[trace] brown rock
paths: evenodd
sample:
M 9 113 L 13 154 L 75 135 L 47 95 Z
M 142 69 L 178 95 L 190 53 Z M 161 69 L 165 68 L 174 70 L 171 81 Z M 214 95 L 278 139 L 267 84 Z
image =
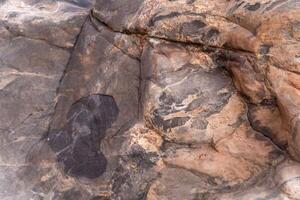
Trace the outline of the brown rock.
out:
M 206 128 L 208 123 L 206 118 L 218 111 L 222 108 L 233 92 L 233 86 L 231 81 L 225 71 L 217 68 L 209 54 L 207 54 L 196 48 L 185 48 L 181 46 L 155 40 L 151 40 L 149 46 L 145 52 L 143 57 L 147 57 L 147 59 L 142 59 L 143 69 L 149 71 L 144 74 L 147 86 L 144 104 L 145 106 L 144 111 L 147 124 L 164 136 L 165 140 L 173 141 L 177 143 L 193 143 L 206 142 L 211 139 L 206 133 Z
M 277 145 L 282 148 L 286 148 L 287 143 L 288 131 L 284 129 L 284 127 L 280 113 L 277 107 L 271 105 L 263 106 L 257 106 L 253 105 L 249 107 L 249 112 L 248 114 L 251 125 L 254 129 L 262 133 L 269 138 Z

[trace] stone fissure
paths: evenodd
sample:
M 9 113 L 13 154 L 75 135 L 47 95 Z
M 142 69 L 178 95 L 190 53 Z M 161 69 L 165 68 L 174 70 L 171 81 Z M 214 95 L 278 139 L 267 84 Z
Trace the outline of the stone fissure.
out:
M 59 80 L 58 87 L 57 85 L 56 91 L 56 95 L 58 95 L 59 93 L 60 88 L 64 78 L 68 69 L 68 67 L 72 58 L 73 54 L 74 51 L 78 42 L 79 37 L 82 32 L 83 28 L 85 24 L 88 19 L 88 16 L 87 16 L 83 24 L 81 25 L 80 30 L 76 37 L 74 38 L 76 38 L 72 48 L 70 49 L 69 50 L 69 57 L 62 74 Z M 43 135 L 42 140 L 45 139 L 47 139 L 49 135 L 51 124 L 52 123 L 50 123 L 45 134 Z M 56 96 L 56 101 L 54 107 L 54 113 L 57 107 L 57 99 L 58 97 Z
M 72 48 L 69 50 L 70 56 L 69 54 L 69 58 L 64 70 L 60 80 L 59 81 L 59 85 L 57 89 L 57 94 L 59 93 L 59 89 L 61 85 L 66 73 L 68 69 L 68 67 L 70 64 L 70 62 L 72 58 L 73 54 L 78 42 L 80 36 L 83 30 L 83 28 L 89 18 L 88 16 L 87 16 L 80 28 L 80 30 L 76 37 L 75 41 Z
M 101 21 L 96 17 L 94 15 L 92 11 L 90 17 L 92 18 L 92 22 L 94 20 L 98 21 L 98 23 L 100 23 L 105 26 L 110 30 L 113 32 L 128 35 L 136 35 L 142 38 L 150 38 L 154 39 L 163 40 L 167 42 L 177 43 L 181 45 L 188 45 L 195 46 L 199 48 L 201 48 L 205 50 L 205 48 L 213 48 L 214 50 L 218 50 L 218 49 L 222 50 L 237 51 L 243 53 L 249 53 L 254 55 L 254 53 L 253 52 L 241 49 L 237 49 L 229 47 L 221 46 L 223 47 L 204 44 L 199 43 L 190 41 L 182 41 L 169 38 L 165 37 L 161 37 L 147 33 L 143 32 L 138 32 L 140 31 L 135 32 L 128 30 L 118 31 L 120 30 L 115 30 L 106 23 L 102 21 Z

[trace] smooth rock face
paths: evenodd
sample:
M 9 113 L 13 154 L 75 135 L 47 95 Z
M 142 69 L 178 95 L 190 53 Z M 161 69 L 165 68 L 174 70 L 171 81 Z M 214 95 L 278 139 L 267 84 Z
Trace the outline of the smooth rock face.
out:
M 6 0 L 0 3 L 0 200 L 13 200 L 172 200 L 279 200 L 300 199 L 300 74 L 300 2 L 296 0 L 285 1 L 249 0 L 240 1 L 228 0 L 197 1 L 191 0 Z

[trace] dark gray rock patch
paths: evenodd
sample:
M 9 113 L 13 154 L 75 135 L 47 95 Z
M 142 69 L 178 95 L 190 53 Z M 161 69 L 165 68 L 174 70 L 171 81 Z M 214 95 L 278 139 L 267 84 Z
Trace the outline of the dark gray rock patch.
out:
M 52 150 L 57 153 L 57 160 L 64 164 L 64 169 L 67 174 L 78 177 L 96 178 L 102 175 L 106 169 L 107 161 L 104 155 L 99 151 L 98 147 L 101 141 L 105 136 L 106 130 L 111 127 L 112 124 L 116 119 L 119 113 L 119 110 L 113 97 L 104 95 L 90 95 L 90 96 L 82 98 L 71 106 L 67 116 L 67 123 L 62 130 L 53 130 L 49 133 L 48 142 Z
M 165 19 L 168 19 L 181 16 L 182 14 L 183 13 L 175 12 L 171 12 L 171 13 L 164 15 L 159 15 L 155 16 L 150 20 L 149 25 L 150 27 L 155 25 L 156 22 L 161 21 Z
M 258 3 L 256 3 L 252 5 L 247 4 L 245 7 L 247 10 L 251 11 L 255 11 L 259 9 L 261 5 L 261 4 L 257 2 Z

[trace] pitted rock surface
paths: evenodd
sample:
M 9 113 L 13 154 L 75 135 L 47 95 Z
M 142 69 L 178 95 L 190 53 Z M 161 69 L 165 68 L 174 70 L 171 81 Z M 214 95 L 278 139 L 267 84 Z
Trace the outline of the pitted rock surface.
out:
M 45 0 L 5 0 L 0 3 L 0 200 L 214 200 L 300 200 L 300 76 L 300 0 L 246 0 L 240 1 L 228 0 Z

